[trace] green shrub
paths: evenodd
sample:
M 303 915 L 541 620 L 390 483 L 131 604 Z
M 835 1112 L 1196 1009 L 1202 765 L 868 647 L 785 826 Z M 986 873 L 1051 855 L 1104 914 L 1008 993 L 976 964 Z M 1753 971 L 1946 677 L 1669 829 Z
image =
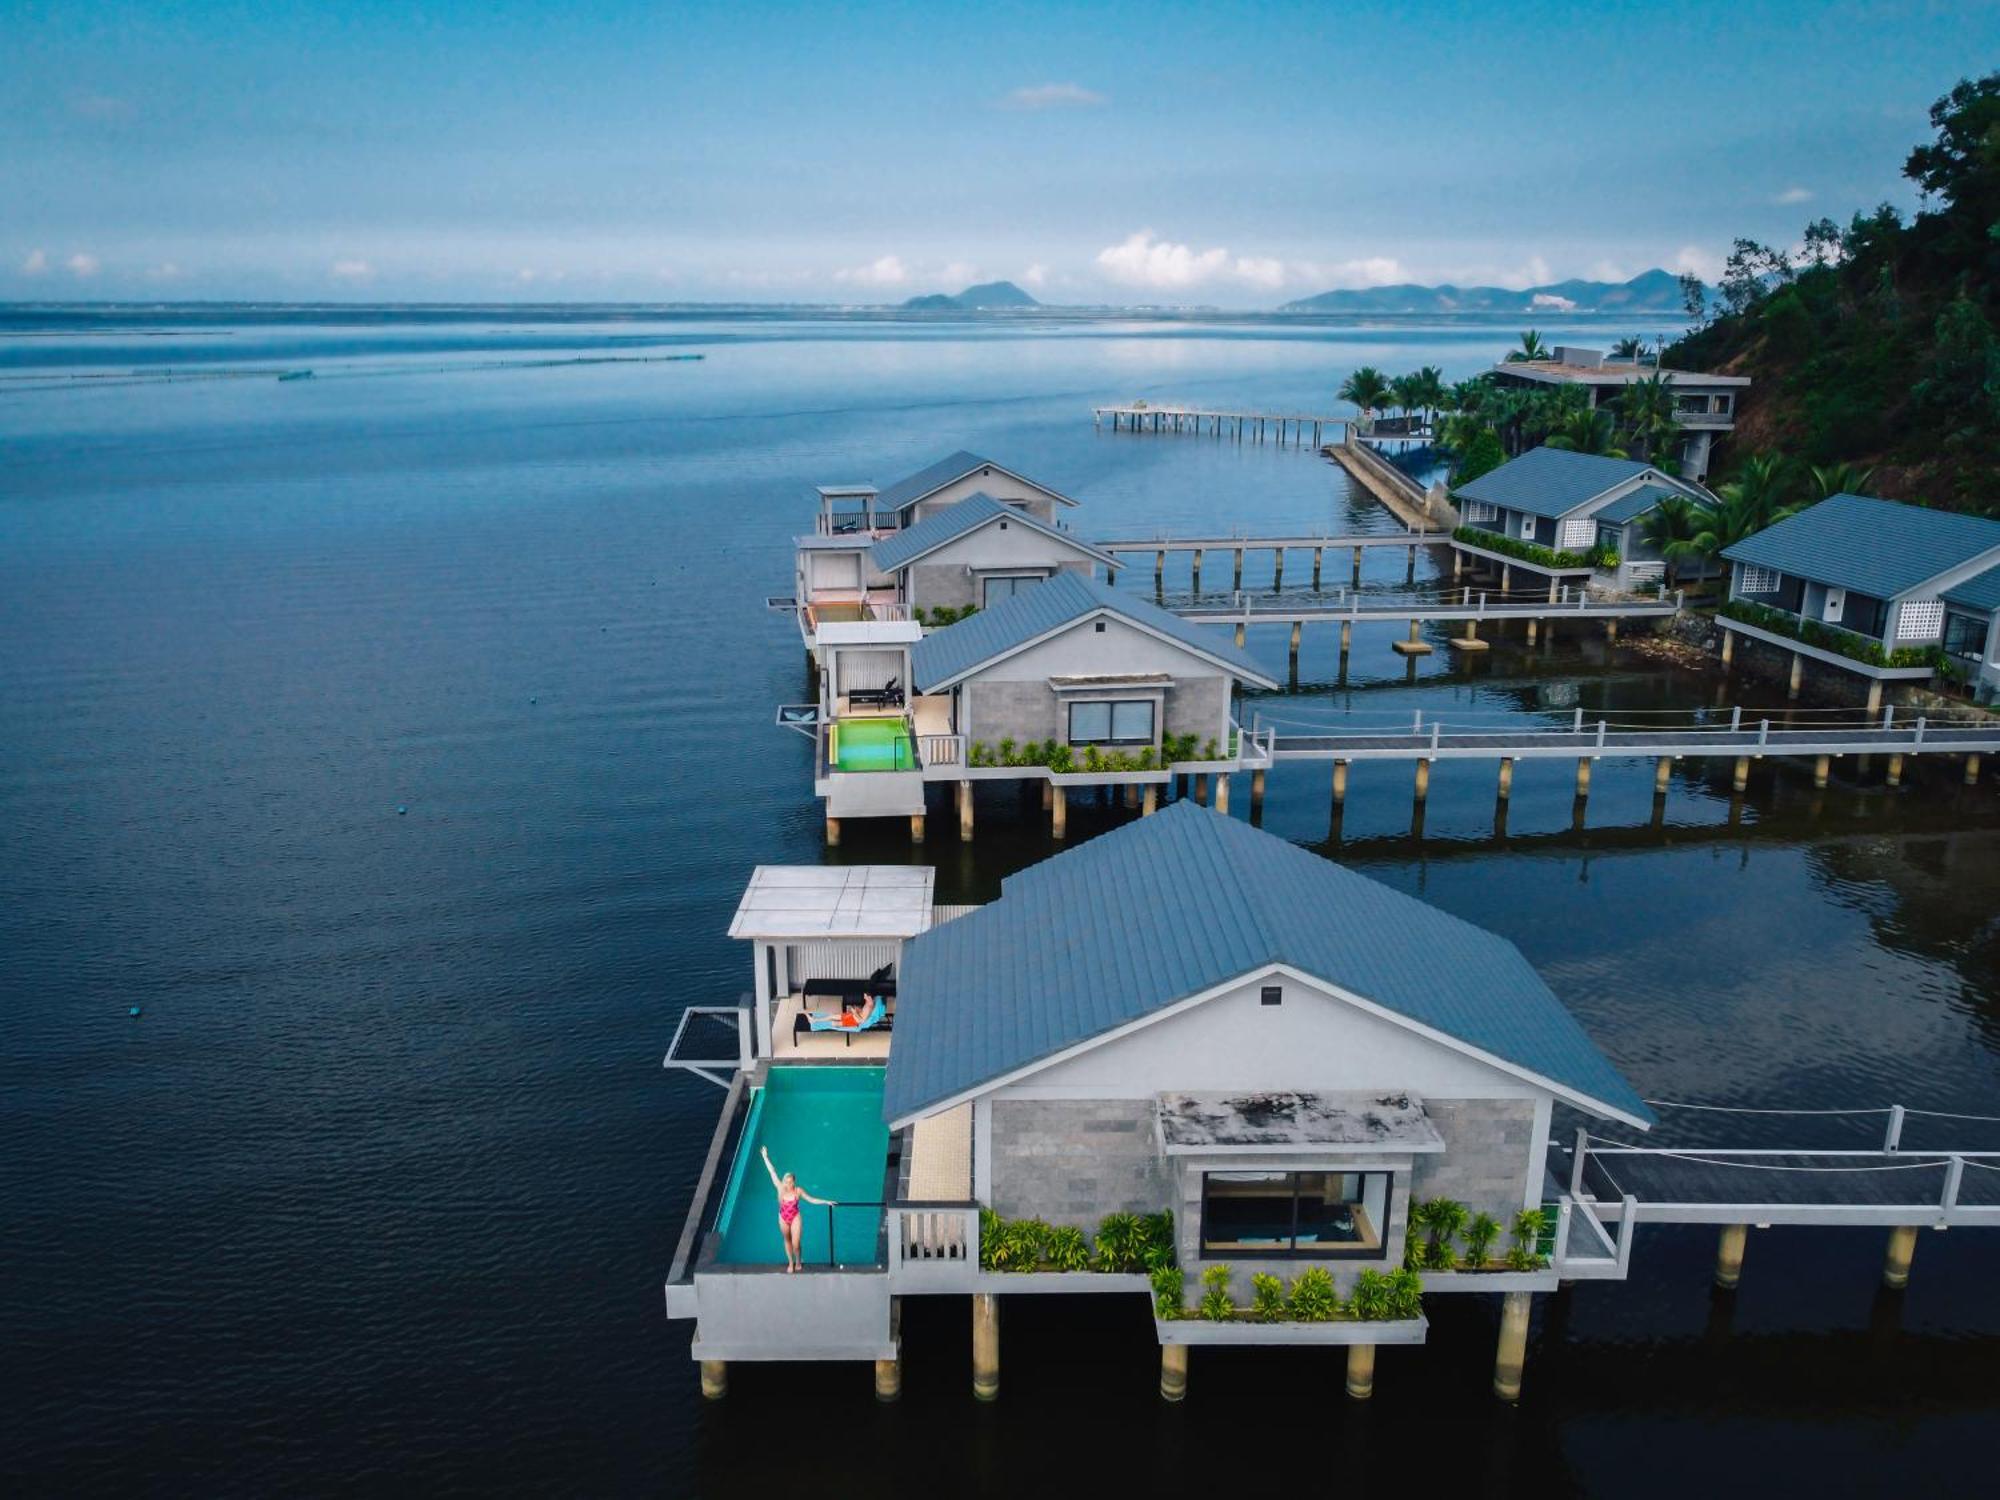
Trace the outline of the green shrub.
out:
M 1492 1246 L 1501 1233 L 1501 1225 L 1491 1214 L 1481 1212 L 1472 1216 L 1464 1230 L 1465 1259 L 1468 1266 L 1475 1269 L 1485 1266 L 1489 1259 Z
M 1422 1281 L 1414 1271 L 1400 1269 L 1388 1274 L 1384 1279 L 1386 1286 L 1387 1317 L 1392 1320 L 1410 1320 L 1421 1316 Z
M 1037 1270 L 1045 1257 L 1051 1227 L 1039 1219 L 998 1220 L 990 1261 L 990 1269 L 1016 1272 Z M 986 1260 L 984 1237 L 982 1232 L 982 1261 Z
M 1135 1272 L 1144 1268 L 1143 1259 L 1144 1236 L 1138 1215 L 1120 1212 L 1109 1215 L 1100 1223 L 1094 1241 L 1099 1269 L 1108 1272 Z
M 1004 764 L 1011 764 L 1015 757 L 1017 742 L 1012 736 L 1001 738 L 998 744 L 998 753 L 1000 761 Z
M 1507 1258 L 1510 1269 L 1531 1270 L 1539 1268 L 1546 1263 L 1546 1257 L 1541 1252 L 1540 1243 L 1552 1228 L 1548 1216 L 1542 1209 L 1523 1209 L 1514 1215 L 1511 1225 L 1512 1244 Z
M 1156 1268 L 1150 1273 L 1156 1316 L 1162 1320 L 1175 1320 L 1185 1315 L 1184 1275 L 1179 1267 L 1169 1265 Z
M 1172 1266 L 1177 1258 L 1172 1214 L 1169 1209 L 1141 1216 L 1141 1259 L 1147 1270 L 1156 1270 L 1162 1266 Z
M 1411 1211 L 1412 1226 L 1424 1230 L 1424 1238 L 1414 1261 L 1415 1266 L 1431 1270 L 1451 1270 L 1457 1262 L 1451 1242 L 1465 1226 L 1470 1215 L 1466 1205 L 1444 1197 L 1437 1197 L 1415 1204 Z M 1412 1258 L 1406 1255 L 1406 1268 L 1412 1264 Z
M 1356 1320 L 1368 1322 L 1388 1321 L 1392 1316 L 1393 1290 L 1389 1276 L 1372 1268 L 1362 1270 L 1357 1279 L 1350 1302 L 1352 1315 Z M 1396 1275 L 1414 1275 L 1414 1272 L 1400 1271 Z
M 1044 1255 L 1051 1268 L 1058 1272 L 1075 1272 L 1089 1270 L 1090 1249 L 1082 1230 L 1073 1226 L 1059 1226 L 1050 1229 L 1045 1236 Z
M 998 1249 L 1004 1220 L 991 1208 L 981 1207 L 979 1217 L 979 1261 L 981 1269 L 989 1271 L 999 1269 L 995 1262 L 995 1256 Z
M 1235 1310 L 1229 1291 L 1230 1267 L 1225 1264 L 1213 1264 L 1203 1270 L 1200 1279 L 1204 1290 L 1198 1305 L 1199 1316 L 1210 1321 L 1225 1322 L 1231 1319 Z
M 1325 1268 L 1315 1266 L 1302 1271 L 1293 1281 L 1289 1304 L 1289 1316 L 1296 1321 L 1315 1322 L 1331 1321 L 1340 1315 L 1341 1303 L 1330 1274 Z
M 1251 1312 L 1255 1320 L 1261 1322 L 1284 1322 L 1288 1313 L 1284 1284 L 1278 1276 L 1261 1273 L 1252 1273 L 1253 1296 Z
M 1578 570 L 1597 565 L 1590 554 L 1556 550 L 1537 544 L 1523 541 L 1470 525 L 1461 525 L 1453 530 L 1454 539 L 1489 551 L 1546 567 Z M 1613 562 L 1605 566 L 1615 566 L 1616 553 L 1612 552 Z

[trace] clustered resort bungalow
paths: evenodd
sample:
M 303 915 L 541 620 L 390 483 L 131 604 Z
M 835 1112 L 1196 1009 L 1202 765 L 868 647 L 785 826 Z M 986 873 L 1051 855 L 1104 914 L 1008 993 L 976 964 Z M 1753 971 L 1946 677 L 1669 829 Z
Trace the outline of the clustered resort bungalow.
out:
M 1110 789 L 1150 812 L 1173 775 L 1193 775 L 1204 799 L 1213 776 L 1218 806 L 1226 807 L 1231 773 L 1264 771 L 1269 759 L 1233 717 L 1236 690 L 1278 686 L 1247 654 L 1169 612 L 1109 587 L 1113 558 L 1062 530 L 1053 515 L 1076 502 L 975 454 L 958 453 L 877 494 L 853 486 L 823 488 L 819 530 L 799 541 L 796 611 L 818 675 L 818 700 L 780 708 L 779 722 L 814 738 L 814 790 L 824 800 L 828 842 L 839 842 L 843 820 L 868 817 L 907 817 L 914 838 L 924 838 L 928 784 L 951 784 L 962 837 L 971 837 L 976 782 L 1039 781 L 1056 837 L 1065 835 L 1068 797 L 1076 788 Z M 831 498 L 865 495 L 858 510 L 835 507 Z
M 1533 448 L 1452 491 L 1462 523 L 1453 540 L 1455 572 L 1466 560 L 1501 571 L 1504 589 L 1511 589 L 1516 572 L 1545 578 L 1551 598 L 1564 586 L 1586 587 L 1593 582 L 1620 589 L 1663 582 L 1666 565 L 1659 552 L 1644 540 L 1644 518 L 1666 498 L 1706 504 L 1715 499 L 1708 491 L 1647 463 L 1546 447 Z
M 1729 602 L 1717 623 L 1724 632 L 1724 660 L 1732 659 L 1737 638 L 1790 653 L 1792 696 L 1797 696 L 1807 660 L 1866 681 L 1868 709 L 1880 707 L 1885 683 L 1926 681 L 1941 668 L 1961 677 L 1981 699 L 1991 699 L 2000 682 L 2000 521 L 1851 494 L 1838 494 L 1723 550 L 1732 567 Z
M 1557 1106 L 1643 1131 L 1654 1116 L 1512 943 L 1246 824 L 1185 800 L 1008 877 L 989 906 L 932 908 L 926 869 L 759 870 L 731 931 L 756 943 L 754 1016 L 739 1025 L 728 1095 L 666 1290 L 668 1316 L 693 1319 L 706 1391 L 721 1394 L 729 1360 L 870 1359 L 892 1395 L 900 1374 L 895 1298 L 968 1294 L 973 1301 L 975 1389 L 989 1396 L 998 1386 L 998 1296 L 1092 1291 L 1161 1297 L 1150 1278 L 1122 1269 L 997 1268 L 995 1250 L 1017 1219 L 1088 1235 L 1125 1214 L 1172 1227 L 1161 1248 L 1184 1278 L 1185 1303 L 1154 1302 L 1168 1394 L 1195 1342 L 1347 1345 L 1350 1391 L 1367 1395 L 1377 1343 L 1422 1343 L 1427 1326 L 1418 1310 L 1299 1323 L 1183 1318 L 1203 1283 L 1247 1304 L 1253 1271 L 1291 1279 L 1319 1267 L 1340 1296 L 1403 1265 L 1413 1202 L 1445 1197 L 1503 1223 L 1547 1205 L 1551 1235 L 1516 1264 L 1425 1273 L 1424 1293 L 1498 1293 L 1506 1299 L 1499 1364 L 1517 1386 L 1530 1297 L 1569 1276 L 1623 1276 L 1625 1263 L 1545 1165 Z M 760 1160 L 768 1145 L 778 1168 L 839 1208 L 806 1208 L 805 1275 L 785 1276 L 773 1195 Z M 890 995 L 884 1022 L 848 1038 L 813 1018 L 847 990 Z

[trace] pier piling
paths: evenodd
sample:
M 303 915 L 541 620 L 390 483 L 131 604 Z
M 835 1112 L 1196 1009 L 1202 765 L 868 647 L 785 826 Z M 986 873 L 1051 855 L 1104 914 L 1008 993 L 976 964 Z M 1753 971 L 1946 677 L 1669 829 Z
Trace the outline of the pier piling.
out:
M 1804 658 L 1801 653 L 1793 652 L 1792 656 L 1787 693 L 1788 700 L 1796 700 L 1800 695 L 1802 683 Z
M 1724 1225 L 1720 1232 L 1714 1282 L 1717 1287 L 1724 1290 L 1734 1290 L 1739 1284 L 1747 1240 L 1748 1226 L 1744 1224 Z
M 1315 547 L 1312 551 L 1312 576 L 1311 587 L 1314 592 L 1320 592 L 1321 586 L 1323 548 Z
M 841 832 L 839 819 L 830 816 L 825 819 L 825 842 L 830 847 L 836 847 L 840 844 Z
M 1889 757 L 1885 781 L 1888 786 L 1895 787 L 1900 785 L 1904 767 L 1904 756 L 1900 753 L 1894 753 Z
M 1192 590 L 1197 596 L 1201 591 L 1201 577 L 1203 558 L 1203 549 L 1197 548 L 1193 550 L 1192 565 Z
M 1671 774 L 1672 756 L 1662 755 L 1657 760 L 1654 787 L 1655 797 L 1664 797 L 1667 793 Z
M 1060 841 L 1066 838 L 1068 791 L 1066 787 L 1051 786 L 1050 810 L 1051 814 L 1051 831 L 1053 839 Z
M 1232 590 L 1239 592 L 1243 589 L 1244 548 L 1236 548 L 1233 554 L 1234 560 Z
M 998 1298 L 995 1293 L 975 1293 L 972 1297 L 973 1351 L 973 1393 L 980 1401 L 993 1401 L 999 1393 L 1000 1363 Z
M 1332 804 L 1337 809 L 1344 804 L 1347 788 L 1349 761 L 1338 759 L 1333 762 L 1332 789 Z
M 911 843 L 921 845 L 925 840 L 925 832 L 926 816 L 922 813 L 911 815 L 909 820 Z
M 1592 762 L 1588 757 L 1579 757 L 1577 765 L 1575 796 L 1580 800 L 1587 798 L 1589 794 Z
M 1209 798 L 1209 778 L 1208 773 L 1202 772 L 1195 775 L 1194 798 L 1198 805 L 1207 805 Z
M 1418 759 L 1415 763 L 1414 788 L 1414 799 L 1419 805 L 1427 799 L 1431 762 L 1426 759 Z
M 1371 1344 L 1354 1344 L 1349 1346 L 1345 1387 L 1348 1396 L 1357 1400 L 1367 1400 L 1372 1396 L 1375 1356 L 1375 1346 Z
M 1740 793 L 1746 789 L 1749 774 L 1750 760 L 1749 756 L 1739 756 L 1735 762 L 1732 781 L 1732 790 Z
M 1220 814 L 1227 814 L 1229 805 L 1229 791 L 1231 778 L 1228 773 L 1221 773 L 1216 776 L 1214 810 Z
M 1189 1345 L 1168 1343 L 1161 1346 L 1161 1363 L 1159 1390 L 1163 1400 L 1177 1403 L 1185 1398 L 1188 1380 Z
M 1883 1285 L 1892 1290 L 1901 1290 L 1907 1286 L 1918 1232 L 1917 1225 L 1900 1225 L 1892 1228 L 1890 1232 L 1883 1271 Z
M 1976 753 L 1970 753 L 1966 758 L 1963 777 L 1964 784 L 1969 786 L 1976 785 L 1979 778 L 1981 763 L 1981 756 Z
M 971 842 L 974 832 L 974 808 L 972 783 L 968 780 L 961 780 L 957 785 L 957 793 L 960 839 L 965 842 Z
M 1499 764 L 1497 796 L 1503 802 L 1508 800 L 1511 794 L 1511 786 L 1514 770 L 1514 759 L 1510 757 L 1501 757 Z
M 1256 769 L 1251 774 L 1251 811 L 1253 818 L 1261 813 L 1266 789 L 1266 770 Z
M 1731 664 L 1733 659 L 1734 633 L 1725 630 L 1722 635 L 1720 659 L 1724 667 L 1728 668 Z
M 721 1400 L 727 1395 L 727 1362 L 716 1360 L 702 1360 L 699 1365 L 701 1394 L 707 1400 Z
M 1159 788 L 1153 784 L 1147 784 L 1143 790 L 1141 805 L 1141 816 L 1151 816 L 1157 809 Z
M 1501 1400 L 1511 1402 L 1518 1400 L 1521 1390 L 1532 1303 L 1529 1291 L 1504 1293 L 1493 1381 L 1494 1394 Z
M 1830 774 L 1830 768 L 1831 756 L 1822 754 L 1815 759 L 1813 783 L 1816 788 L 1823 788 L 1827 786 Z
M 901 1358 L 874 1361 L 874 1395 L 879 1402 L 892 1403 L 899 1399 L 901 1388 Z

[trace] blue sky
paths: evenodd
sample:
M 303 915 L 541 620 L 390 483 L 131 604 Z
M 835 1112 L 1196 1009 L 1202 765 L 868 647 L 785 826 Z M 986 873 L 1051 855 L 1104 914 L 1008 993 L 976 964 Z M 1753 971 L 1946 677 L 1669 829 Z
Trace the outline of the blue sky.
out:
M 1735 233 L 1790 243 L 1808 218 L 1911 197 L 1898 172 L 1935 96 L 2000 56 L 2000 9 L 1989 0 L 1936 4 L 1508 4 L 1504 6 L 1114 3 L 1091 7 L 462 3 L 0 2 L 0 298 L 217 297 L 486 300 L 890 300 L 990 277 L 1015 278 L 1047 300 L 1270 305 L 1331 287 L 1408 280 L 1524 284 L 1571 275 L 1622 277 L 1655 264 L 1713 274 Z

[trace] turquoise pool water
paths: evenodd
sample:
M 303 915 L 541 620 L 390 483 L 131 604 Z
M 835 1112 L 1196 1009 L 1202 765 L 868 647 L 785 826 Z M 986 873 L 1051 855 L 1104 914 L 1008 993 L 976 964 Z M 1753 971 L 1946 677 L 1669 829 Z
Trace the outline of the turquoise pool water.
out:
M 785 1259 L 778 1228 L 776 1196 L 759 1154 L 766 1147 L 778 1172 L 793 1171 L 804 1191 L 845 1204 L 832 1212 L 835 1263 L 871 1264 L 875 1261 L 889 1134 L 881 1114 L 884 1068 L 821 1065 L 772 1068 L 754 1098 L 718 1220 L 722 1264 L 781 1265 Z M 828 1264 L 828 1209 L 804 1203 L 802 1257 L 807 1264 Z
M 898 717 L 840 719 L 835 727 L 836 739 L 834 766 L 841 771 L 909 770 L 916 766 L 911 740 L 904 721 Z

